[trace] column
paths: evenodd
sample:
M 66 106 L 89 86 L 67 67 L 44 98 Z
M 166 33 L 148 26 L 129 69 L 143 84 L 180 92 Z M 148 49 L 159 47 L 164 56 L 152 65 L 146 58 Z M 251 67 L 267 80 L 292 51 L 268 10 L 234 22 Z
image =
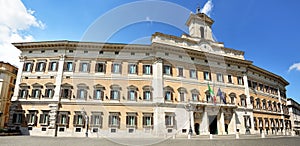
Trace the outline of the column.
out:
M 236 123 L 236 115 L 235 110 L 233 110 L 232 115 L 231 121 L 229 125 L 228 126 L 228 133 L 232 133 L 232 134 L 236 133 L 236 126 L 237 128 Z
M 56 77 L 55 86 L 55 90 L 54 95 L 53 97 L 54 101 L 59 101 L 60 91 L 61 86 L 62 82 L 63 74 L 63 70 L 65 58 L 65 55 L 61 55 L 60 57 L 58 69 Z
M 20 58 L 20 63 L 18 67 L 18 71 L 16 80 L 15 87 L 14 91 L 13 96 L 11 99 L 11 101 L 16 101 L 18 99 L 19 89 L 19 84 L 21 83 L 22 77 L 22 73 L 24 65 L 24 63 L 26 58 L 27 57 L 23 56 L 18 57 Z
M 218 124 L 218 134 L 221 135 L 225 135 L 225 122 L 223 109 L 220 109 L 219 119 Z
M 189 113 L 191 118 L 191 123 L 190 123 L 193 131 L 192 135 L 196 135 L 195 131 L 195 127 L 194 124 L 195 126 L 194 117 L 194 111 L 192 111 Z
M 153 117 L 154 123 L 153 122 L 154 126 L 154 135 L 159 137 L 161 136 L 165 136 L 164 134 L 166 130 L 165 123 L 164 115 L 165 117 L 165 115 L 163 111 L 162 107 L 160 107 L 159 103 L 156 103 L 156 106 L 154 108 L 154 113 Z
M 245 90 L 246 100 L 247 108 L 251 108 L 252 110 L 253 106 L 251 103 L 250 98 L 250 93 L 249 89 L 248 82 L 247 74 L 245 73 L 244 72 L 243 78 Z
M 279 99 L 281 114 L 280 112 L 283 124 L 283 131 L 281 131 L 285 134 L 283 135 L 286 135 L 286 129 L 285 120 L 284 113 L 282 105 L 282 100 L 280 91 L 279 87 L 277 88 L 278 92 L 277 95 L 278 93 L 278 101 Z
M 209 125 L 209 121 L 208 117 L 207 110 L 205 107 L 204 110 L 201 123 L 200 124 L 200 135 L 208 135 L 209 133 L 209 129 L 208 131 Z
M 161 58 L 157 58 L 157 59 L 153 64 L 152 66 L 153 74 L 152 87 L 154 88 L 153 93 L 153 102 L 156 103 L 162 103 L 164 102 L 163 93 L 163 60 Z

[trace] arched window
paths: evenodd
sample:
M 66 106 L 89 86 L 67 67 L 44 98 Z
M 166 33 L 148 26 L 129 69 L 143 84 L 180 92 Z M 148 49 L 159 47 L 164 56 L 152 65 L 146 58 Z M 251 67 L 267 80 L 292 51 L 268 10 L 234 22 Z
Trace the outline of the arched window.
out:
M 164 87 L 164 93 L 165 101 L 172 101 L 173 99 L 173 95 L 174 91 L 172 87 L 168 86 L 166 87 Z
M 120 96 L 120 92 L 122 89 L 119 85 L 113 84 L 115 85 L 111 85 L 110 88 L 111 90 L 110 95 L 110 99 L 113 100 L 120 100 L 121 94 Z
M 46 86 L 45 92 L 44 97 L 45 98 L 53 98 L 54 94 L 55 85 L 52 83 L 48 83 L 44 85 Z
M 200 93 L 197 89 L 193 89 L 192 91 L 191 89 L 192 99 L 190 100 L 195 101 L 199 101 L 199 97 Z
M 41 96 L 41 89 L 44 87 L 40 84 L 36 83 L 32 85 L 33 89 L 32 88 L 31 98 L 35 99 L 39 99 Z
M 137 95 L 138 97 L 137 93 L 138 89 L 136 86 L 132 85 L 131 85 L 127 87 L 128 92 L 127 99 L 129 101 L 137 101 Z
M 21 83 L 19 86 L 20 88 L 18 96 L 19 99 L 26 99 L 28 96 L 28 91 L 30 88 L 30 86 L 25 83 Z
M 85 84 L 81 83 L 82 84 L 78 84 L 77 87 L 77 99 L 81 99 L 86 100 L 88 95 L 88 91 L 89 87 Z
M 256 109 L 260 109 L 261 105 L 260 107 L 260 99 L 258 97 L 256 100 Z
M 241 106 L 246 107 L 247 103 L 246 102 L 246 95 L 242 94 L 241 96 L 240 94 L 240 100 L 241 104 L 240 102 Z
M 64 99 L 71 99 L 73 86 L 67 83 L 65 83 L 61 85 L 61 88 L 60 97 Z
M 265 110 L 266 110 L 266 100 L 264 98 L 262 101 L 262 109 Z
M 152 94 L 153 88 L 150 86 L 147 85 L 143 87 L 143 100 L 146 101 L 152 101 Z
M 105 87 L 99 84 L 98 84 L 94 86 L 94 92 L 93 99 L 96 100 L 103 100 L 104 98 L 104 93 Z
M 179 100 L 182 102 L 184 102 L 186 97 L 187 92 L 186 88 L 182 87 L 181 87 L 177 89 L 179 94 Z
M 231 102 L 231 104 L 235 104 L 235 102 L 236 94 L 234 93 L 230 93 L 229 95 Z

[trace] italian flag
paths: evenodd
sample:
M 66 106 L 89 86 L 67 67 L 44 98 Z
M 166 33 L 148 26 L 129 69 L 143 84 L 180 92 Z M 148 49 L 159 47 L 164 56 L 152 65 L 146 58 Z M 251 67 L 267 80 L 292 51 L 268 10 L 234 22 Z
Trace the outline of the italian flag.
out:
M 210 95 L 210 96 L 212 99 L 214 104 L 216 104 L 216 97 L 213 90 L 211 88 L 208 82 L 208 88 Z

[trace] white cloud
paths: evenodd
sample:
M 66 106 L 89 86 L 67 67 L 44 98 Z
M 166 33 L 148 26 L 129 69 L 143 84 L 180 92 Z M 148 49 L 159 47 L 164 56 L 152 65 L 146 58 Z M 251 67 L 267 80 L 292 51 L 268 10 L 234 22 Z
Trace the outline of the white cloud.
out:
M 210 14 L 212 10 L 212 9 L 214 6 L 212 0 L 208 0 L 205 4 L 202 10 L 201 9 L 201 13 L 205 13 L 206 15 L 210 16 Z
M 297 63 L 293 64 L 293 65 L 289 67 L 289 71 L 291 71 L 295 69 L 296 70 L 300 71 L 300 63 Z
M 20 51 L 14 47 L 11 43 L 16 42 L 32 41 L 34 40 L 33 36 L 25 32 L 27 31 L 32 27 L 36 27 L 41 29 L 45 29 L 45 24 L 42 23 L 42 21 L 35 19 L 37 18 L 33 15 L 34 11 L 26 8 L 23 3 L 19 0 L 0 0 L 0 61 L 3 61 L 8 62 L 14 65 L 17 65 L 19 61 L 18 57 L 20 53 Z

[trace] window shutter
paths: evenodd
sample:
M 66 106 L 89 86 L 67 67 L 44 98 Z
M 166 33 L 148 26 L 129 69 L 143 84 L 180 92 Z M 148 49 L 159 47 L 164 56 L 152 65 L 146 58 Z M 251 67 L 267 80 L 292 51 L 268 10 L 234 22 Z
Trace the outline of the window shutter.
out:
M 32 72 L 33 68 L 33 63 L 29 63 L 31 64 L 30 67 L 30 72 Z
M 56 123 L 59 124 L 61 124 L 61 114 L 59 114 L 57 120 L 56 118 Z
M 26 114 L 26 118 L 27 124 L 29 122 L 30 118 L 30 114 Z
M 40 116 L 39 123 L 43 123 L 44 118 L 44 114 L 40 114 Z
M 133 117 L 135 118 L 135 123 L 136 129 L 138 127 L 137 122 L 138 122 L 137 117 L 138 116 Z
M 84 89 L 84 98 L 87 99 L 87 94 L 88 94 L 86 89 L 85 91 Z
M 172 127 L 173 126 L 174 129 L 176 126 L 176 121 L 175 116 L 172 116 L 173 123 Z
M 90 63 L 88 63 L 87 68 L 87 72 L 90 72 L 90 67 L 91 67 Z
M 127 100 L 131 100 L 130 93 L 130 91 L 128 91 L 127 94 Z
M 46 62 L 43 62 L 43 67 L 42 71 L 44 72 L 46 67 Z
M 100 95 L 101 100 L 104 100 L 104 91 L 101 91 L 101 97 Z
M 66 71 L 67 71 L 67 62 L 64 62 L 63 66 L 63 70 Z
M 146 70 L 146 66 L 144 64 L 143 66 L 143 74 L 145 74 Z
M 109 121 L 108 124 L 110 128 L 112 124 L 112 115 L 110 115 L 109 117 Z
M 99 72 L 99 63 L 96 63 L 95 66 L 95 71 L 96 73 Z
M 165 117 L 165 125 L 168 125 L 168 119 L 169 121 L 167 114 Z
M 73 62 L 72 65 L 73 68 L 72 69 L 73 73 L 75 71 L 76 63 Z
M 126 116 L 126 125 L 129 125 L 129 116 Z
M 117 119 L 117 123 L 119 129 L 120 127 L 120 117 L 118 115 Z
M 115 72 L 114 63 L 112 63 L 111 66 L 111 72 L 114 73 Z
M 103 68 L 103 72 L 106 73 L 106 64 L 104 63 L 102 64 Z
M 153 72 L 152 65 L 150 65 L 150 74 L 154 73 Z
M 135 92 L 135 100 L 139 99 L 138 98 L 138 95 L 136 90 Z
M 24 63 L 23 66 L 23 71 L 27 71 L 26 70 L 27 63 Z
M 55 90 L 53 89 L 49 89 L 52 90 L 52 93 L 50 98 L 53 98 L 55 93 Z
M 78 115 L 74 115 L 73 123 L 74 127 L 77 123 Z
M 68 96 L 67 96 L 70 100 L 72 95 L 72 90 L 70 89 L 68 89 Z
M 154 123 L 153 118 L 153 117 L 151 117 L 151 126 L 153 126 L 153 121 Z
M 136 70 L 135 74 L 138 74 L 138 65 L 136 63 L 135 68 Z
M 95 123 L 94 124 L 94 119 L 95 115 L 91 115 L 90 121 L 90 125 L 94 125 Z
M 146 118 L 147 117 L 143 116 L 143 126 L 147 125 L 146 124 Z
M 80 63 L 79 71 L 82 72 L 82 69 L 83 63 Z
M 36 115 L 34 115 L 35 119 L 34 124 L 34 126 L 37 126 L 38 118 L 38 116 Z
M 122 64 L 119 64 L 119 73 L 122 74 Z

